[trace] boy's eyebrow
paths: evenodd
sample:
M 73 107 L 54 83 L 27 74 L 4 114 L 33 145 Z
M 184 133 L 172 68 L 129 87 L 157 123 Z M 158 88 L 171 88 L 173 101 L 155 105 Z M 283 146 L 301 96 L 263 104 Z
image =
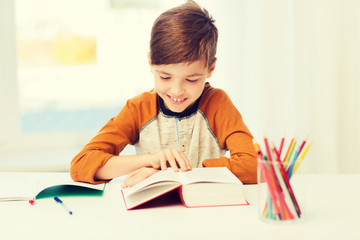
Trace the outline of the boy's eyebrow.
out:
M 193 77 L 202 76 L 205 74 L 199 73 L 195 73 L 193 74 L 188 75 L 185 77 Z M 171 76 L 172 74 L 159 70 L 154 70 L 157 72 L 162 74 L 169 75 Z
M 195 74 L 191 74 L 186 77 L 193 77 L 202 76 L 205 74 L 199 73 L 193 73 Z
M 159 70 L 155 70 L 156 72 L 167 75 L 171 75 L 172 74 Z

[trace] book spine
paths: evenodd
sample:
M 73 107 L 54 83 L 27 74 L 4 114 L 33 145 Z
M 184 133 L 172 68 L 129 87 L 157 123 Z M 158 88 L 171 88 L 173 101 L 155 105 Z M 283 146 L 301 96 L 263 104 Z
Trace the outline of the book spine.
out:
M 183 196 L 182 192 L 183 186 L 182 185 L 178 188 L 179 194 L 179 196 L 181 201 L 184 206 L 188 208 L 188 207 L 185 202 Z

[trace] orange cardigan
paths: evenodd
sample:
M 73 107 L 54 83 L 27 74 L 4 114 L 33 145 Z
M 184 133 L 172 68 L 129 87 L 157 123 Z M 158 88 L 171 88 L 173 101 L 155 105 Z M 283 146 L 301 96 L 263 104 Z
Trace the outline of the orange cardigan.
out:
M 112 156 L 120 154 L 127 144 L 134 145 L 138 154 L 155 153 L 168 148 L 180 148 L 185 154 L 193 167 L 227 167 L 244 183 L 257 183 L 257 169 L 256 152 L 252 143 L 252 135 L 244 123 L 241 115 L 231 101 L 227 94 L 222 90 L 211 87 L 209 83 L 206 83 L 203 93 L 194 106 L 182 113 L 177 115 L 166 109 L 161 98 L 153 90 L 141 94 L 129 100 L 117 116 L 111 118 L 108 122 L 88 144 L 71 160 L 70 173 L 74 181 L 80 181 L 94 183 L 107 182 L 94 180 L 95 172 L 107 162 Z M 230 159 L 224 156 L 227 150 L 230 150 Z

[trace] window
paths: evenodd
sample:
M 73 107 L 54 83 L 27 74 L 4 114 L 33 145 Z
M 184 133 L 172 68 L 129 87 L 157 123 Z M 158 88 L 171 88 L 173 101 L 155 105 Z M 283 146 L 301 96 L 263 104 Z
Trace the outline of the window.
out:
M 150 1 L 132 0 L 80 0 L 76 1 L 66 0 L 57 1 L 35 0 L 0 0 L 0 82 L 0 107 L 2 114 L 0 121 L 0 170 L 14 169 L 47 170 L 66 169 L 72 158 L 109 119 L 118 113 L 128 98 L 132 97 L 139 93 L 153 88 L 153 77 L 150 73 L 147 56 L 151 27 L 157 16 L 166 9 L 186 1 L 154 0 Z
M 18 64 L 18 74 L 21 118 L 21 128 L 23 133 L 46 133 L 68 131 L 86 131 L 98 129 L 111 117 L 119 111 L 127 99 L 141 92 L 152 88 L 152 78 L 149 73 L 147 62 L 148 41 L 152 24 L 162 7 L 166 7 L 164 1 L 111 1 L 89 0 L 75 1 L 17 0 L 15 5 Z

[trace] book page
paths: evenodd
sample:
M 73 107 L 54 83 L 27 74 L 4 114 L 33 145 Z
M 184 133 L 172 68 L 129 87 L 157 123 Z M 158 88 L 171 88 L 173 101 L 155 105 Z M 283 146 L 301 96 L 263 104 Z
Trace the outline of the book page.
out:
M 141 182 L 131 187 L 123 189 L 124 193 L 126 193 L 126 195 L 130 195 L 135 193 L 151 185 L 153 185 L 159 183 L 163 184 L 166 182 L 178 182 L 180 183 L 181 181 L 177 174 L 170 168 L 166 169 L 168 170 L 160 171 L 147 178 Z
M 241 183 L 241 182 L 228 168 L 224 167 L 211 167 L 207 168 L 194 168 L 190 171 L 184 172 L 179 172 L 176 174 L 180 177 L 183 184 L 187 184 L 199 182 L 209 182 L 230 183 Z

